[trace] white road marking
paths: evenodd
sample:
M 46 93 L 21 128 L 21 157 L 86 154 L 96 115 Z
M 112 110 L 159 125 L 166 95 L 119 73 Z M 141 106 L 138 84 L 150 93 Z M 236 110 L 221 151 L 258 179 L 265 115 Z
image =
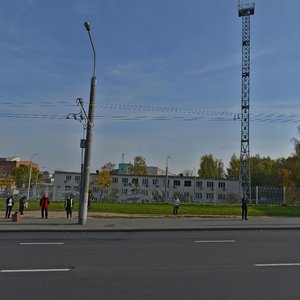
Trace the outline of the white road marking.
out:
M 27 269 L 11 270 L 0 270 L 1 273 L 11 273 L 28 272 L 66 272 L 71 270 L 68 268 L 65 269 Z
M 300 263 L 274 263 L 272 264 L 255 264 L 256 267 L 273 267 L 288 266 L 300 266 Z
M 201 240 L 197 241 L 193 241 L 196 243 L 234 243 L 237 241 L 233 240 Z
M 27 243 L 19 243 L 19 245 L 62 245 L 65 243 L 61 242 L 31 242 Z

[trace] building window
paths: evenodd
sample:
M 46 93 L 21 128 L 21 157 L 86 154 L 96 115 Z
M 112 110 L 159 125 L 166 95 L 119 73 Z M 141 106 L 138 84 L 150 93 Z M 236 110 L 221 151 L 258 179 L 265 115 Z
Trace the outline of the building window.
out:
M 148 190 L 146 189 L 147 190 L 142 190 L 142 195 L 148 196 Z
M 122 183 L 127 184 L 128 184 L 128 178 L 122 178 Z
M 72 177 L 70 176 L 72 175 L 67 175 L 66 177 L 66 181 L 70 181 Z
M 114 183 L 118 183 L 118 177 L 112 177 L 112 182 Z
M 212 193 L 207 193 L 206 196 L 207 199 L 214 199 L 214 194 Z
M 208 181 L 207 184 L 208 189 L 209 188 L 213 188 L 214 186 L 214 182 Z
M 174 180 L 174 186 L 180 186 L 180 180 Z
M 196 181 L 196 187 L 202 188 L 202 181 Z
M 128 193 L 127 189 L 122 189 L 121 192 L 121 194 L 126 194 L 127 196 L 127 191 Z
M 79 176 L 75 176 L 75 181 L 78 181 L 76 182 L 80 181 L 81 177 Z
M 191 181 L 190 180 L 186 180 L 185 182 L 184 180 L 184 186 L 187 187 L 191 187 Z
M 65 191 L 71 191 L 71 186 L 65 186 Z
M 159 192 L 157 190 L 153 190 L 155 191 L 152 191 L 152 196 L 159 196 Z
M 137 185 L 138 183 L 138 178 L 132 178 L 132 184 L 133 184 Z
M 157 179 L 153 179 L 153 185 L 158 185 L 159 184 L 159 180 Z
M 196 199 L 202 199 L 202 193 L 196 193 Z
M 226 195 L 224 194 L 218 194 L 218 199 L 221 200 L 225 200 L 226 199 Z
M 225 188 L 225 182 L 219 182 L 218 185 L 219 188 Z
M 148 179 L 147 178 L 143 178 L 142 181 L 143 186 L 144 185 L 148 185 Z

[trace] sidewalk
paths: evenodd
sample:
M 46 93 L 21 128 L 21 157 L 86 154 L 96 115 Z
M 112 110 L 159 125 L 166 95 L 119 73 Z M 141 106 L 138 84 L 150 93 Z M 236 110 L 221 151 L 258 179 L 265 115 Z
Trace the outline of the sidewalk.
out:
M 88 213 L 87 225 L 78 225 L 78 213 L 75 212 L 72 219 L 67 219 L 64 212 L 49 212 L 49 219 L 41 219 L 39 211 L 26 211 L 24 216 L 21 216 L 20 222 L 14 222 L 10 219 L 4 219 L 3 216 L 0 220 L 0 232 L 58 232 L 62 231 L 73 232 L 85 232 L 128 231 L 197 231 L 220 230 L 267 230 L 300 229 L 300 218 L 296 217 L 249 217 L 249 221 L 242 221 L 239 217 L 233 216 L 205 216 L 201 217 L 177 215 L 179 216 L 143 215 L 132 215 L 104 213 Z

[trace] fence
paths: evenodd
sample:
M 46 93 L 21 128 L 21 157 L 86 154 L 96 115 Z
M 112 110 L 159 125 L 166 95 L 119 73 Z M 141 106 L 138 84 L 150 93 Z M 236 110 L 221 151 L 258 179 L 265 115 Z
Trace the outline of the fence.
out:
M 258 204 L 281 204 L 291 205 L 300 204 L 300 188 L 292 187 L 287 188 L 285 187 L 256 187 L 255 192 L 255 203 Z
M 98 202 L 147 203 L 173 202 L 177 194 L 178 195 L 182 203 L 211 204 L 236 204 L 240 203 L 240 197 L 238 192 L 224 193 L 216 190 L 213 192 L 204 191 L 201 193 L 189 193 L 183 190 L 175 190 L 177 191 L 168 190 L 166 195 L 164 190 L 159 189 L 137 190 L 133 190 L 126 194 L 112 189 L 94 193 L 94 201 Z M 257 186 L 253 192 L 251 202 L 254 204 L 276 204 L 280 205 L 284 204 L 289 205 L 300 205 L 300 188 L 271 187 Z M 72 194 L 75 199 L 79 199 L 79 190 L 68 190 L 55 188 L 52 186 L 40 186 L 30 189 L 29 199 L 33 200 L 39 200 L 45 192 L 51 201 L 63 201 L 66 195 Z M 18 198 L 23 195 L 27 196 L 27 188 L 22 189 L 1 191 L 0 198 L 5 199 L 10 195 L 15 194 Z

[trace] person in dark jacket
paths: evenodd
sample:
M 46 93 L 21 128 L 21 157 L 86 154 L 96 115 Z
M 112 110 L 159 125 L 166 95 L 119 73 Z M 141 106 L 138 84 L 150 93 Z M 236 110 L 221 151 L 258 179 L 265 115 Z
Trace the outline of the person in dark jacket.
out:
M 64 206 L 66 211 L 67 217 L 68 218 L 72 218 L 72 211 L 74 206 L 74 202 L 72 194 L 68 197 L 67 195 L 66 197 Z
M 20 198 L 19 201 L 19 211 L 22 216 L 24 213 L 25 204 L 26 200 L 26 196 L 24 196 Z
M 14 201 L 13 196 L 9 196 L 6 201 L 6 211 L 5 218 L 10 218 L 12 208 L 14 205 Z
M 242 220 L 248 220 L 247 216 L 248 206 L 248 202 L 249 202 L 246 196 L 244 195 L 242 199 L 242 206 L 241 204 L 242 212 Z
M 49 203 L 50 203 L 49 199 L 46 195 L 45 192 L 43 196 L 40 200 L 40 204 L 39 202 L 41 210 L 41 216 L 43 219 L 45 215 L 46 219 L 48 218 L 48 211 Z

